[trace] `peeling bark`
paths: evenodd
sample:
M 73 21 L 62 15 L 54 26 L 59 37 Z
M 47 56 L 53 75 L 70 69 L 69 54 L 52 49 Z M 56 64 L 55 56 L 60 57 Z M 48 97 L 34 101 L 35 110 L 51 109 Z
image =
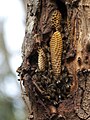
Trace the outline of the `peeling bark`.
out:
M 24 100 L 27 106 L 29 111 L 29 115 L 28 120 L 89 120 L 90 118 L 90 1 L 88 0 L 55 0 L 57 1 L 51 0 L 28 0 L 27 3 L 27 8 L 26 29 L 24 41 L 22 47 L 22 57 L 23 61 L 21 65 L 17 70 L 19 74 L 22 91 L 24 95 Z M 51 58 L 50 51 L 50 41 L 52 36 L 57 30 L 61 34 L 62 38 L 62 45 L 63 47 L 61 61 L 61 71 L 58 77 L 56 77 L 52 68 Z M 52 14 L 55 10 L 59 10 L 60 13 L 62 17 L 62 18 L 59 24 L 58 20 L 60 19 L 56 17 L 54 20 L 55 24 L 59 25 L 56 29 L 52 23 Z M 40 64 L 42 69 L 43 65 L 44 60 L 45 61 L 46 67 L 44 64 L 45 70 L 41 72 L 38 66 L 38 56 L 40 56 L 39 60 L 42 59 L 39 62 L 39 66 Z M 41 47 L 45 58 L 43 60 L 43 56 L 39 54 L 39 50 Z M 59 58 L 56 56 L 60 56 L 58 51 L 55 58 Z M 24 91 L 22 86 L 24 86 L 25 90 Z M 58 47 L 58 43 L 57 42 L 57 46 L 56 49 Z M 57 38 L 56 36 L 55 41 Z

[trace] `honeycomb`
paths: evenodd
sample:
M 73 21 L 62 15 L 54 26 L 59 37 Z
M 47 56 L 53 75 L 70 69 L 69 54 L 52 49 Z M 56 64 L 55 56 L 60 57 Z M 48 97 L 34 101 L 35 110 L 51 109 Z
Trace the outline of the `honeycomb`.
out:
M 51 23 L 52 21 L 52 26 L 54 26 L 57 31 L 60 27 L 61 18 L 61 14 L 59 10 L 54 10 L 53 14 L 52 12 L 52 16 Z
M 62 40 L 61 33 L 58 31 L 54 32 L 54 33 L 51 38 L 50 42 L 50 46 L 51 60 L 53 72 L 55 75 L 56 76 L 58 77 L 60 75 L 61 71 L 61 64 L 62 50 Z
M 42 48 L 39 48 L 38 53 L 38 67 L 40 71 L 44 71 L 45 69 L 46 60 L 46 56 Z

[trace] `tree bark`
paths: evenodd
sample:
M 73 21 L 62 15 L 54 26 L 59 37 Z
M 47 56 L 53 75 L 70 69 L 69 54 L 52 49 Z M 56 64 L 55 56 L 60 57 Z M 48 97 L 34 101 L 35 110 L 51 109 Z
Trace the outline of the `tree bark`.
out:
M 27 0 L 27 8 L 26 29 L 24 41 L 22 47 L 22 57 L 23 61 L 21 65 L 17 70 L 19 74 L 23 97 L 29 111 L 29 115 L 28 119 L 31 120 L 90 120 L 90 1 L 88 0 L 31 0 Z M 25 91 L 23 88 L 24 85 Z

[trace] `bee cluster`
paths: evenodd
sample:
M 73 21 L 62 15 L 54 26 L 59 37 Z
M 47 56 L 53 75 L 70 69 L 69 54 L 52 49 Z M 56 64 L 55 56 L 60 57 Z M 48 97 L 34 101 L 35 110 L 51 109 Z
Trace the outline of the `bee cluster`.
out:
M 41 100 L 47 104 L 53 104 L 54 106 L 58 106 L 61 102 L 69 97 L 70 97 L 70 89 L 72 84 L 73 78 L 73 76 L 69 73 L 67 68 L 65 64 L 69 60 L 73 58 L 74 60 L 75 56 L 75 52 L 73 50 L 72 53 L 68 55 L 69 50 L 70 48 L 70 44 L 68 38 L 67 32 L 66 32 L 64 28 L 61 33 L 65 35 L 63 36 L 65 37 L 58 37 L 58 35 L 56 33 L 55 35 L 53 34 L 51 38 L 51 40 L 53 39 L 54 40 L 50 42 L 40 46 L 39 50 L 41 50 L 42 52 L 39 51 L 37 57 L 36 67 L 33 72 L 34 73 L 31 78 L 32 78 L 33 88 L 34 94 L 36 98 L 36 99 L 41 98 Z M 64 24 L 63 22 L 63 26 L 66 26 L 65 22 Z M 56 43 L 56 48 L 54 48 L 54 46 Z M 62 34 L 58 32 L 59 31 L 55 31 L 57 32 L 60 34 Z M 60 51 L 56 49 L 58 49 L 59 47 Z M 57 40 L 58 38 L 58 42 L 56 42 Z M 35 56 L 35 54 L 31 57 Z M 63 51 L 62 49 L 63 46 Z M 57 37 L 55 36 L 57 35 Z M 51 52 L 52 50 L 52 54 Z
M 19 72 L 18 70 L 20 77 L 21 75 L 21 80 L 23 80 L 23 84 L 25 88 L 26 94 L 29 95 L 29 90 L 28 90 L 31 86 L 32 83 L 32 90 L 34 94 L 36 99 L 40 98 L 44 103 L 44 100 L 46 104 L 53 104 L 54 106 L 58 106 L 62 101 L 63 100 L 69 97 L 70 95 L 70 89 L 73 78 L 69 73 L 67 67 L 62 64 L 61 70 L 61 74 L 59 74 L 58 78 L 54 73 L 52 69 L 52 66 L 50 52 L 50 47 L 46 46 L 43 46 L 43 52 L 38 53 L 40 52 L 33 53 L 29 58 L 29 62 L 31 63 L 31 67 L 30 65 L 27 70 L 26 70 L 22 68 L 21 67 L 21 71 L 19 67 Z M 40 53 L 43 53 L 45 58 L 43 62 L 42 61 L 42 57 L 39 54 L 43 55 Z M 40 59 L 41 63 L 38 63 L 38 59 L 39 61 Z M 40 56 L 41 58 L 39 58 Z M 27 74 L 28 72 L 28 76 Z M 42 65 L 39 65 L 40 64 Z M 41 66 L 43 67 L 40 67 Z
M 62 73 L 61 77 L 56 78 L 53 73 L 52 70 L 45 70 L 45 72 L 41 72 L 37 71 L 35 75 L 34 74 L 32 78 L 34 82 L 35 78 L 36 78 L 36 80 L 34 84 L 33 82 L 36 92 L 35 94 L 38 99 L 38 94 L 40 98 L 41 95 L 42 102 L 43 101 L 47 101 L 47 103 L 52 104 L 55 106 L 56 106 L 61 102 L 68 97 L 69 97 L 70 93 L 70 87 L 72 82 L 72 78 L 73 79 L 71 75 L 69 75 L 67 68 L 63 66 L 62 71 L 63 75 Z
M 53 104 L 54 106 L 58 106 L 59 104 L 60 103 L 67 98 L 70 97 L 70 89 L 72 84 L 73 78 L 73 76 L 69 73 L 65 63 L 69 60 L 73 58 L 75 58 L 75 53 L 73 50 L 72 53 L 68 55 L 68 51 L 70 50 L 70 42 L 68 39 L 68 34 L 66 29 L 65 26 L 67 26 L 65 22 L 61 22 L 61 14 L 59 10 L 55 10 L 52 15 L 52 19 L 51 21 L 53 29 L 54 27 L 54 32 L 49 42 L 46 42 L 46 43 L 42 41 L 41 43 L 36 43 L 35 48 L 27 59 L 28 59 L 28 62 L 26 60 L 26 64 L 28 63 L 28 67 L 26 66 L 26 69 L 22 67 L 21 66 L 21 70 L 18 72 L 21 77 L 22 81 L 23 79 L 23 84 L 25 87 L 25 88 L 27 95 L 30 95 L 30 91 L 32 87 L 32 92 L 33 92 L 36 99 L 40 98 L 44 103 L 44 100 L 46 104 Z M 62 27 L 62 30 L 60 30 L 60 27 Z M 28 72 L 28 76 L 27 74 Z

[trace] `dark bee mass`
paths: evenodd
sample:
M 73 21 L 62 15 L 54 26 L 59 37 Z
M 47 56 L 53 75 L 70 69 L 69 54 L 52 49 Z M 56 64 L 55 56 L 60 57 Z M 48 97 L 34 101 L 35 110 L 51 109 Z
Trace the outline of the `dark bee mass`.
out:
M 39 98 L 40 100 L 44 102 L 45 100 L 45 104 L 50 105 L 56 106 L 57 107 L 61 102 L 69 97 L 70 97 L 70 91 L 73 79 L 73 76 L 69 72 L 66 66 L 66 64 L 68 61 L 72 61 L 74 58 L 75 60 L 76 52 L 74 49 L 70 50 L 70 37 L 68 33 L 68 24 L 66 21 L 66 19 L 63 14 L 63 11 L 61 12 L 57 9 L 52 12 L 52 13 L 54 12 L 51 17 L 52 17 L 51 20 L 52 32 L 51 36 L 49 36 L 49 32 L 47 35 L 41 35 L 43 40 L 39 40 L 39 43 L 36 42 L 34 46 L 34 49 L 30 55 L 27 59 L 22 67 L 18 72 L 20 76 L 23 81 L 27 95 L 29 95 L 31 94 L 27 91 L 31 90 L 37 102 Z M 64 118 L 60 118 L 56 115 L 51 117 L 52 120 L 56 117 L 58 119 L 56 120 L 63 119 Z M 46 41 L 43 39 L 47 39 L 44 37 L 47 36 L 49 40 L 46 40 Z M 27 72 L 29 76 L 28 78 L 27 76 Z M 66 11 L 64 14 L 67 14 Z M 54 28 L 55 26 L 55 29 L 53 29 Z M 39 34 L 38 37 L 39 39 Z M 27 80 L 27 85 L 26 83 Z M 65 22 L 64 20 L 65 18 Z M 53 42 L 52 40 L 53 38 Z M 56 48 L 55 46 L 56 44 Z M 23 67 L 24 65 L 24 69 Z
M 40 97 L 43 102 L 44 100 L 46 104 L 52 104 L 57 107 L 62 101 L 62 100 L 67 99 L 70 95 L 70 90 L 73 79 L 72 75 L 69 73 L 67 68 L 64 63 L 64 60 L 61 67 L 61 73 L 58 77 L 58 79 L 53 72 L 52 67 L 50 51 L 50 46 L 48 44 L 44 44 L 42 47 L 45 52 L 46 57 L 47 61 L 47 63 L 46 67 L 44 71 L 40 71 L 38 68 L 38 60 L 35 60 L 36 62 L 34 66 L 33 67 L 33 63 L 31 66 L 29 70 L 30 76 L 31 76 L 31 80 L 33 85 L 33 91 L 36 98 L 37 100 L 39 95 L 39 99 Z M 63 55 L 62 60 L 64 59 L 66 62 L 66 55 L 68 56 L 67 52 L 63 52 Z M 67 46 L 68 42 L 67 44 L 67 36 L 66 38 L 63 39 L 66 41 L 66 44 L 64 41 L 64 45 Z M 68 51 L 68 47 L 64 48 L 66 47 L 64 47 L 63 51 Z M 65 53 L 65 57 L 64 55 Z

